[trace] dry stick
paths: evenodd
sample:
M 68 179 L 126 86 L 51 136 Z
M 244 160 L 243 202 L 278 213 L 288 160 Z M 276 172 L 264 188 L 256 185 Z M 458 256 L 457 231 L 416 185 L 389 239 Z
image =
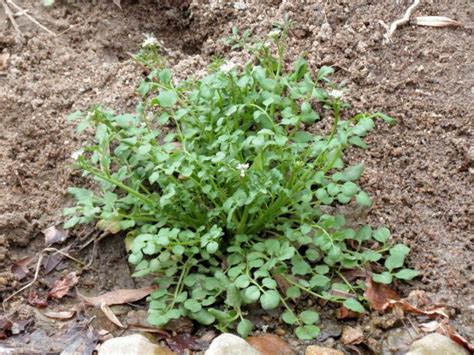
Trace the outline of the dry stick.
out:
M 414 1 L 411 6 L 407 9 L 403 17 L 393 22 L 388 29 L 384 37 L 385 38 L 384 42 L 387 43 L 391 41 L 391 37 L 399 25 L 400 26 L 406 24 L 409 20 L 411 15 L 414 11 L 420 4 L 420 0 L 414 0 Z
M 8 18 L 19 35 L 23 35 L 23 34 L 18 25 L 10 8 L 6 2 L 4 1 L 6 0 L 1 0 L 5 12 Z
M 45 253 L 50 251 L 54 251 L 84 266 L 86 264 L 81 261 L 58 249 L 54 248 L 44 248 L 40 253 L 40 255 L 38 261 L 36 265 L 35 272 L 33 280 L 11 295 L 5 299 L 3 300 L 2 305 L 5 315 L 6 313 L 5 304 L 11 299 L 18 294 L 30 287 L 37 281 L 42 261 Z
M 45 31 L 54 36 L 57 36 L 56 33 L 55 33 L 40 23 L 32 16 L 27 13 L 27 10 L 22 9 L 21 7 L 16 4 L 11 0 L 2 0 L 2 2 L 5 1 L 10 5 L 16 8 L 21 14 L 26 16 L 30 21 L 34 23 Z

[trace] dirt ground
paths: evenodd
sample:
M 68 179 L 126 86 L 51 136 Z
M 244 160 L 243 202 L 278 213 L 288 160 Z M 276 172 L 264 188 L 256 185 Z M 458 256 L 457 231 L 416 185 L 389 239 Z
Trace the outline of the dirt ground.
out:
M 474 127 L 473 4 L 469 1 L 423 1 L 414 15 L 443 15 L 462 22 L 464 26 L 437 28 L 408 25 L 398 28 L 389 44 L 382 44 L 384 29 L 379 21 L 389 23 L 402 16 L 410 2 L 390 0 L 283 1 L 275 0 L 248 2 L 242 7 L 230 1 L 199 2 L 198 6 L 185 1 L 174 1 L 122 0 L 120 9 L 111 1 L 58 1 L 50 10 L 34 0 L 16 0 L 18 4 L 59 36 L 53 37 L 22 16 L 15 18 L 24 36 L 19 39 L 4 13 L 0 10 L 0 243 L 0 301 L 32 279 L 16 281 L 10 265 L 26 256 L 34 256 L 45 247 L 43 229 L 63 222 L 62 209 L 70 203 L 66 193 L 67 187 L 85 183 L 72 166 L 71 153 L 80 147 L 85 138 L 76 134 L 72 123 L 66 121 L 67 114 L 97 103 L 122 112 L 133 112 L 136 101 L 135 87 L 145 73 L 129 57 L 139 49 L 145 33 L 154 33 L 167 50 L 169 62 L 179 77 L 199 72 L 216 56 L 229 58 L 240 56 L 221 42 L 221 38 L 230 34 L 233 26 L 250 31 L 252 36 L 264 36 L 286 12 L 294 22 L 290 35 L 290 58 L 305 52 L 312 67 L 331 64 L 336 70 L 336 80 L 347 80 L 348 96 L 354 112 L 381 111 L 398 119 L 395 127 L 380 126 L 368 139 L 369 147 L 366 151 L 354 150 L 350 159 L 365 161 L 366 169 L 362 183 L 376 201 L 367 218 L 374 224 L 387 224 L 396 240 L 402 241 L 412 248 L 408 264 L 424 273 L 420 280 L 398 285 L 399 294 L 406 295 L 413 289 L 424 290 L 436 302 L 454 307 L 456 331 L 474 341 L 473 213 L 474 145 L 472 138 Z M 96 294 L 113 289 L 137 287 L 136 281 L 132 280 L 121 241 L 113 238 L 99 244 L 93 263 L 95 269 L 84 273 L 78 287 L 86 294 Z M 75 263 L 65 263 L 34 286 L 40 291 L 47 289 L 56 278 L 71 271 Z M 37 321 L 30 332 L 41 330 L 48 334 L 61 327 Z M 113 329 L 98 318 L 90 324 L 96 329 Z M 78 230 L 69 237 L 70 241 L 87 232 Z M 44 350 L 37 335 L 31 342 Z M 90 257 L 92 252 L 89 247 L 79 256 Z M 18 298 L 9 309 L 26 303 Z M 396 352 L 384 347 L 380 351 L 389 354 Z M 58 342 L 53 351 L 63 350 Z M 345 323 L 331 321 L 338 328 Z

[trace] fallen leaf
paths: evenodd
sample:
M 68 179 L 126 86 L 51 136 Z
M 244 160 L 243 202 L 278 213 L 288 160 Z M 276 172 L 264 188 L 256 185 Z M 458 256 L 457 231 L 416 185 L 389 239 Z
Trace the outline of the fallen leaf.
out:
M 66 320 L 70 319 L 74 317 L 76 313 L 76 311 L 72 310 L 74 311 L 46 311 L 42 313 L 45 316 L 49 318 L 52 318 L 60 320 Z
M 122 10 L 121 4 L 121 0 L 113 0 L 113 3 L 117 6 Z
M 204 350 L 201 345 L 197 342 L 195 337 L 194 337 L 189 334 L 183 333 L 172 337 L 166 338 L 164 339 L 171 350 L 178 354 L 185 354 L 188 350 L 195 351 L 199 351 Z
M 40 297 L 40 295 L 35 291 L 31 291 L 28 295 L 27 302 L 32 306 L 38 308 L 45 308 L 49 305 L 48 304 L 47 298 Z
M 140 332 L 151 333 L 158 334 L 165 338 L 171 337 L 171 335 L 167 332 L 161 329 L 156 328 L 152 327 L 148 327 L 131 325 L 131 327 L 129 324 L 128 329 L 133 330 Z
M 359 327 L 353 327 L 347 326 L 343 328 L 343 330 L 341 338 L 342 343 L 346 345 L 353 344 L 361 344 L 364 339 L 364 335 L 362 329 Z
M 357 313 L 353 311 L 347 309 L 346 307 L 342 306 L 337 310 L 337 311 L 336 315 L 338 319 L 354 319 L 359 317 L 361 313 Z
M 253 336 L 248 338 L 247 342 L 259 351 L 263 355 L 292 355 L 296 353 L 289 347 L 286 341 L 285 341 L 278 336 L 273 334 L 265 334 L 258 336 Z
M 79 278 L 76 274 L 76 272 L 72 272 L 67 275 L 59 280 L 55 281 L 51 290 L 48 294 L 48 298 L 59 299 L 63 297 L 69 292 L 71 288 L 78 284 Z
M 55 253 L 45 256 L 43 259 L 42 265 L 44 269 L 44 274 L 47 274 L 54 270 L 61 262 L 64 258 L 65 258 L 63 254 L 56 252 Z M 70 249 L 71 245 L 70 245 L 60 250 L 64 253 L 68 253 L 69 249 Z
M 17 261 L 13 264 L 11 268 L 11 272 L 15 275 L 17 280 L 21 280 L 25 278 L 29 273 L 28 265 L 33 261 L 33 257 L 29 256 L 27 256 Z
M 61 228 L 56 228 L 56 226 L 50 226 L 42 231 L 45 237 L 45 242 L 46 246 L 48 246 L 55 243 L 61 243 L 65 241 L 68 238 L 69 234 L 68 232 Z
M 144 288 L 140 289 L 121 289 L 113 291 L 107 292 L 99 296 L 91 297 L 82 295 L 78 291 L 77 293 L 80 299 L 87 304 L 91 306 L 99 307 L 103 304 L 109 305 L 114 305 L 128 303 L 137 301 L 147 296 L 157 289 L 157 285 Z
M 399 300 L 400 296 L 396 292 L 386 285 L 377 283 L 372 280 L 371 277 L 367 277 L 365 283 L 366 289 L 364 293 L 364 296 L 367 300 L 372 310 L 381 311 L 385 310 L 388 301 L 393 300 Z
M 414 24 L 422 26 L 438 27 L 455 26 L 462 26 L 462 23 L 451 19 L 447 17 L 443 16 L 419 16 L 421 17 L 417 17 L 412 20 Z
M 100 305 L 100 309 L 109 320 L 116 325 L 121 328 L 125 328 L 125 327 L 116 316 L 113 312 L 108 306 L 107 304 L 103 303 Z
M 401 310 L 415 314 L 424 315 L 430 318 L 435 318 L 439 316 L 443 317 L 448 319 L 449 317 L 446 311 L 446 308 L 441 306 L 434 306 L 427 309 L 420 309 L 413 306 L 403 300 L 398 301 L 394 300 L 390 300 L 383 306 L 382 310 L 389 308 L 399 307 Z

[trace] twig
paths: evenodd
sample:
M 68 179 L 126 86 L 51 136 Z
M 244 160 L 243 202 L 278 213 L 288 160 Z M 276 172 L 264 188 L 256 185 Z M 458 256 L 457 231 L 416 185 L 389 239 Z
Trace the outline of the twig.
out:
M 6 310 L 5 306 L 8 301 L 18 294 L 22 292 L 30 287 L 37 281 L 42 261 L 46 252 L 53 251 L 59 253 L 68 258 L 84 266 L 86 264 L 81 261 L 60 250 L 55 248 L 49 247 L 50 248 L 46 248 L 41 251 L 36 265 L 35 272 L 33 280 L 12 294 L 3 300 L 2 305 L 5 314 L 6 314 Z
M 5 13 L 15 29 L 19 35 L 23 35 L 23 34 L 17 23 L 11 10 L 7 3 L 6 4 L 5 0 L 1 0 Z
M 414 1 L 411 6 L 407 9 L 403 17 L 397 20 L 392 23 L 387 31 L 384 35 L 384 43 L 388 43 L 391 41 L 391 37 L 399 25 L 400 26 L 406 24 L 409 20 L 411 15 L 414 11 L 420 4 L 420 0 L 414 0 Z
M 2 0 L 2 2 L 5 2 L 6 1 L 8 5 L 12 6 L 23 15 L 27 17 L 30 21 L 34 23 L 39 27 L 50 34 L 54 36 L 57 36 L 56 33 L 55 33 L 40 23 L 32 16 L 28 14 L 26 10 L 23 9 L 11 0 Z

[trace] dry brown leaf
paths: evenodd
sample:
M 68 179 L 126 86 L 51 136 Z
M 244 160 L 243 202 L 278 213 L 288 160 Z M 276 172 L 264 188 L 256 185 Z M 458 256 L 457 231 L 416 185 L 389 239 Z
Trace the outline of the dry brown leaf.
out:
M 42 297 L 38 294 L 38 292 L 32 290 L 28 295 L 27 302 L 32 306 L 38 308 L 45 308 L 48 306 L 48 302 L 46 298 Z
M 103 303 L 101 304 L 100 305 L 100 309 L 109 320 L 116 325 L 121 328 L 125 328 L 124 326 L 116 316 L 113 312 L 108 306 L 107 304 Z
M 430 322 L 419 324 L 420 329 L 428 333 L 436 331 L 440 326 L 441 326 L 439 322 L 435 321 L 432 321 Z
M 342 343 L 346 345 L 353 344 L 359 344 L 363 341 L 364 337 L 363 330 L 359 327 L 353 327 L 347 326 L 343 328 L 343 330 L 341 338 Z
M 263 334 L 265 335 L 252 336 L 247 339 L 247 342 L 260 352 L 263 355 L 293 355 L 296 353 L 289 347 L 288 343 L 275 334 Z
M 456 21 L 444 16 L 419 16 L 421 17 L 417 17 L 412 20 L 414 24 L 422 26 L 437 27 L 458 26 L 462 26 L 462 23 Z
M 59 280 L 55 281 L 51 290 L 48 294 L 48 298 L 59 299 L 65 296 L 70 290 L 72 288 L 78 283 L 79 279 L 79 278 L 76 274 L 76 272 L 72 272 L 67 275 Z
M 364 293 L 364 296 L 367 300 L 371 309 L 378 311 L 384 311 L 387 307 L 387 302 L 391 300 L 399 300 L 400 296 L 396 292 L 386 285 L 377 283 L 373 281 L 369 276 L 366 280 L 366 289 Z
M 26 277 L 29 273 L 28 265 L 33 261 L 33 257 L 27 256 L 15 262 L 11 267 L 11 272 L 15 275 L 17 280 L 19 281 Z
M 61 228 L 56 228 L 56 226 L 50 226 L 42 231 L 45 237 L 45 244 L 48 246 L 55 243 L 59 243 L 63 242 L 68 238 L 69 234 L 68 232 Z
M 42 313 L 45 316 L 49 318 L 53 318 L 59 320 L 66 320 L 70 319 L 74 317 L 76 313 L 76 311 L 72 310 L 74 311 L 46 311 Z
M 350 310 L 349 310 L 343 306 L 342 306 L 337 310 L 337 314 L 336 315 L 338 319 L 353 319 L 357 318 L 362 314 L 354 312 Z
M 403 300 L 398 301 L 394 300 L 389 300 L 383 309 L 398 307 L 404 311 L 409 312 L 415 314 L 424 315 L 430 318 L 435 318 L 439 316 L 448 319 L 449 317 L 446 311 L 446 308 L 441 306 L 439 307 L 430 307 L 432 308 L 422 310 L 411 305 Z
M 153 286 L 140 289 L 121 289 L 113 291 L 107 292 L 99 296 L 91 297 L 82 295 L 78 291 L 77 293 L 80 299 L 87 304 L 92 306 L 99 307 L 103 304 L 110 306 L 111 305 L 115 305 L 133 302 L 137 301 L 147 296 L 157 289 L 157 286 Z

